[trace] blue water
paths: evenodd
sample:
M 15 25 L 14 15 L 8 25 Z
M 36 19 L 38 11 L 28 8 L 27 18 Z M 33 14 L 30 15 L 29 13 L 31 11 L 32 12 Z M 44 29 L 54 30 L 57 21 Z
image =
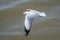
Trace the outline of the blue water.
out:
M 4 0 L 0 0 L 0 11 L 5 10 L 9 8 L 15 7 L 20 4 L 23 3 L 27 2 L 36 1 L 36 0 Z M 38 1 L 43 2 L 47 2 L 52 0 L 37 0 Z
M 28 0 L 0 0 L 0 11 L 3 10 L 5 10 L 9 8 L 15 7 L 20 4 L 26 2 L 30 1 Z

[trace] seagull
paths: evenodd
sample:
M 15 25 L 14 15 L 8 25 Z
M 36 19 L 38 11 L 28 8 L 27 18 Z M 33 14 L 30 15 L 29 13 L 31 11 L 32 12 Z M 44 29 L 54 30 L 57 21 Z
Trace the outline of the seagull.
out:
M 24 24 L 25 36 L 29 36 L 28 35 L 32 26 L 32 24 L 35 18 L 36 19 L 38 17 L 46 17 L 46 16 L 45 12 L 40 12 L 36 10 L 30 9 L 26 9 L 26 11 L 22 13 L 24 14 L 22 15 L 26 15 L 25 16 Z

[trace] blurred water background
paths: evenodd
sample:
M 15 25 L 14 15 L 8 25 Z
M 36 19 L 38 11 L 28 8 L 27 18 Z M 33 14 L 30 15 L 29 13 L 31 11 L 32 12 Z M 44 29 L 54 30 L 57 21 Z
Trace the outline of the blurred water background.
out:
M 0 40 L 60 40 L 60 0 L 0 0 Z M 24 15 L 22 14 L 27 8 L 34 9 L 36 10 L 45 12 L 47 16 L 45 17 L 41 17 L 36 19 L 33 24 L 32 28 L 29 35 L 29 38 L 26 39 L 25 35 L 24 37 Z

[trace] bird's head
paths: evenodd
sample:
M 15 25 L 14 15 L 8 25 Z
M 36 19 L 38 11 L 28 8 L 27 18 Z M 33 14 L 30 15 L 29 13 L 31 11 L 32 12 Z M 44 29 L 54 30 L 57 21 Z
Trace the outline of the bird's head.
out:
M 24 15 L 29 14 L 31 10 L 32 9 L 28 9 L 24 12 L 23 13 Z

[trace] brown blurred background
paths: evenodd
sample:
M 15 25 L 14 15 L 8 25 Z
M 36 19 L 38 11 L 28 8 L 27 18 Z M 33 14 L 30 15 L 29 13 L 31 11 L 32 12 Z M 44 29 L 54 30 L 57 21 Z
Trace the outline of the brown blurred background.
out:
M 0 40 L 60 40 L 60 0 L 0 0 Z M 22 14 L 27 8 L 34 9 L 36 10 L 45 12 L 47 16 L 45 17 L 41 17 L 36 19 L 33 24 L 32 28 L 28 37 L 25 37 L 24 34 L 24 15 Z

